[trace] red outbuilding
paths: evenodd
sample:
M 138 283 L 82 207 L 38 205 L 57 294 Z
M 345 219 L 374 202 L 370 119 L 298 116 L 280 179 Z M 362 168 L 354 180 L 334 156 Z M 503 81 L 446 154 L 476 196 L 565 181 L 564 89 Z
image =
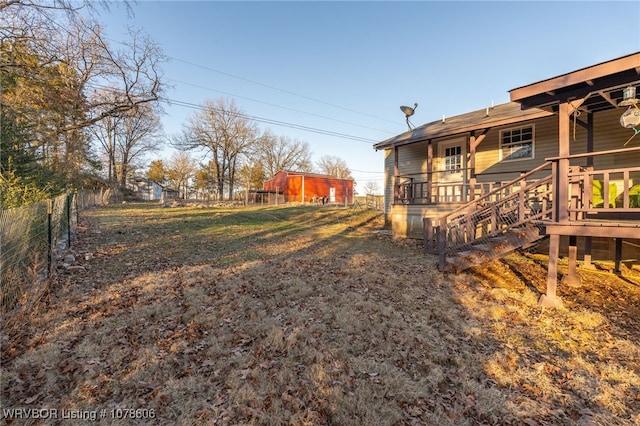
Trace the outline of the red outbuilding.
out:
M 284 196 L 285 202 L 319 203 L 323 203 L 323 196 L 326 203 L 349 204 L 353 203 L 353 179 L 339 179 L 332 176 L 319 174 L 287 171 L 279 171 L 272 179 L 268 180 L 263 183 L 263 189 L 269 191 L 276 191 Z

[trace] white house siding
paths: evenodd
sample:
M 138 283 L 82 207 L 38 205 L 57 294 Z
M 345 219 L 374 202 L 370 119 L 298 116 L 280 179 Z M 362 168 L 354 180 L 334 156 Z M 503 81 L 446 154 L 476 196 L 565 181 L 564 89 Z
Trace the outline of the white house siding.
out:
M 391 223 L 390 220 L 391 207 L 393 202 L 393 189 L 395 153 L 393 148 L 389 149 L 384 149 L 384 205 L 385 221 L 387 224 Z
M 131 189 L 140 199 L 148 201 L 155 200 L 160 200 L 162 197 L 163 188 L 155 182 L 145 179 L 141 179 L 139 180 L 132 180 L 127 182 L 127 188 Z
M 417 181 L 423 181 L 427 180 L 427 153 L 428 145 L 426 141 L 398 147 L 398 166 L 399 174 L 403 176 L 408 176 L 413 178 Z

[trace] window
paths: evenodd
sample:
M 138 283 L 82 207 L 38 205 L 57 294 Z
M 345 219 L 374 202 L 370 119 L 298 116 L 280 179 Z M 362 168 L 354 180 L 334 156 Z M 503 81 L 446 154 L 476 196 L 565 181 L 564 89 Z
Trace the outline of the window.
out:
M 500 154 L 503 161 L 530 159 L 534 159 L 534 130 L 532 125 L 527 127 L 510 129 L 502 131 L 500 134 Z
M 454 146 L 445 148 L 445 173 L 449 174 L 452 173 L 460 173 L 462 166 L 462 161 L 461 146 Z

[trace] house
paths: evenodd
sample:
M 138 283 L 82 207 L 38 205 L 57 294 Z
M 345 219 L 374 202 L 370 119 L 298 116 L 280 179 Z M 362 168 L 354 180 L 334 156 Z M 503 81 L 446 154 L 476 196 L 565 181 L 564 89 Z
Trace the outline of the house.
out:
M 425 248 L 439 254 L 441 268 L 449 265 L 464 268 L 532 243 L 545 236 L 549 236 L 549 269 L 547 293 L 540 303 L 552 306 L 559 303 L 555 293 L 558 254 L 562 240 L 567 242 L 570 271 L 568 281 L 579 281 L 575 272 L 578 238 L 582 240 L 585 265 L 590 264 L 594 238 L 615 238 L 616 269 L 621 258 L 623 241 L 640 239 L 640 136 L 625 120 L 640 110 L 633 93 L 640 85 L 640 54 L 639 52 L 508 91 L 512 102 L 429 123 L 374 145 L 385 153 L 385 213 L 395 236 L 424 237 Z
M 177 191 L 166 188 L 154 181 L 141 177 L 137 177 L 127 181 L 127 188 L 133 192 L 135 196 L 143 200 L 150 201 L 172 198 L 177 198 L 178 194 Z
M 544 161 L 545 155 L 557 155 L 554 139 L 557 132 L 553 113 L 537 109 L 521 110 L 519 104 L 512 102 L 428 123 L 375 145 L 375 150 L 384 150 L 385 160 L 385 215 L 395 237 L 423 238 L 423 217 L 439 217 L 499 185 L 501 181 L 508 181 L 534 168 Z M 501 138 L 519 132 L 531 132 L 531 144 L 522 144 L 519 153 L 510 145 L 501 143 Z
M 275 191 L 284 195 L 284 202 L 315 203 L 321 203 L 324 196 L 327 203 L 338 204 L 351 204 L 353 201 L 353 179 L 340 179 L 332 176 L 320 174 L 288 171 L 281 170 L 275 174 L 273 178 L 264 182 L 262 187 L 266 191 Z

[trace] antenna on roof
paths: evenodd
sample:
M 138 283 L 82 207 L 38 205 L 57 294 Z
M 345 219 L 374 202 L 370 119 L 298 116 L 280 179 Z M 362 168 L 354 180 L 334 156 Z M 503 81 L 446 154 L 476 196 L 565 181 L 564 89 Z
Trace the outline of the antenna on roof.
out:
M 412 130 L 412 126 L 415 127 L 410 121 L 408 117 L 412 116 L 415 112 L 416 107 L 417 109 L 418 103 L 414 103 L 414 107 L 413 108 L 406 106 L 400 106 L 401 112 L 405 113 L 407 125 L 409 130 Z

